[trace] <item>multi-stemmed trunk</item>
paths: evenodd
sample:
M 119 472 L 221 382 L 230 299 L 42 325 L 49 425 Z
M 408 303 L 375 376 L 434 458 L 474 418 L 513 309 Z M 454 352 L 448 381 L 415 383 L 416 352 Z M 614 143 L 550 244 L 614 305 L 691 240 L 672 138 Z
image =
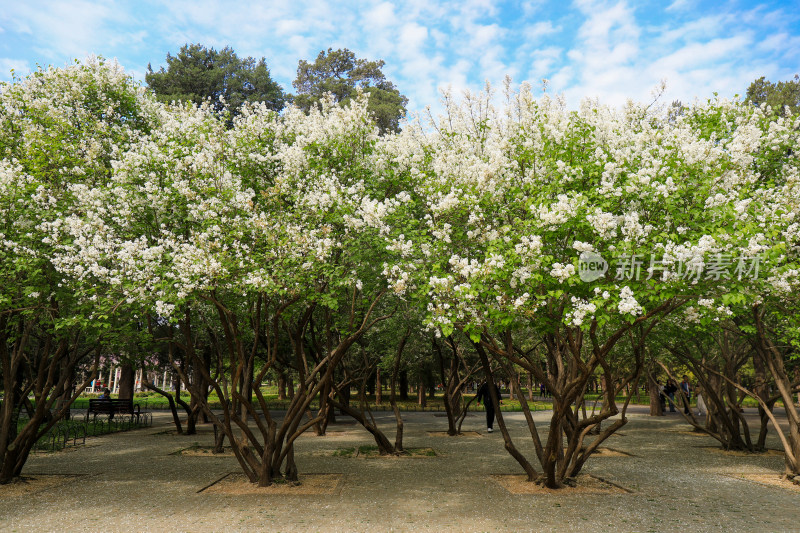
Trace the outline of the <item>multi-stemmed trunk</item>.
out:
M 184 434 L 182 425 L 173 395 L 169 392 L 158 387 L 150 380 L 146 370 L 143 370 L 142 375 L 142 385 L 146 388 L 157 393 L 167 399 L 171 414 L 172 414 L 173 422 L 176 428 L 176 432 L 180 435 Z
M 36 343 L 32 338 L 36 326 L 32 321 L 20 322 L 10 336 L 8 317 L 4 316 L 0 318 L 0 363 L 2 370 L 4 396 L 0 406 L 0 485 L 8 483 L 19 476 L 35 443 L 69 413 L 69 407 L 96 376 L 100 355 L 99 346 L 89 349 L 81 349 L 80 335 L 70 335 L 57 339 L 46 333 Z M 64 395 L 69 393 L 68 387 L 72 387 L 71 377 L 76 367 L 93 349 L 94 353 L 92 366 L 85 381 L 76 388 L 67 401 L 63 400 Z M 19 415 L 24 403 L 29 414 L 28 421 L 19 429 Z M 27 398 L 31 393 L 35 398 L 32 406 Z M 57 402 L 61 407 L 54 410 Z
M 584 347 L 585 332 L 576 327 L 561 326 L 544 336 L 545 361 L 539 360 L 535 348 L 527 352 L 514 345 L 511 331 L 502 332 L 500 343 L 486 334 L 474 344 L 482 362 L 487 379 L 493 379 L 488 350 L 513 383 L 512 387 L 521 405 L 542 471 L 541 476 L 514 445 L 507 430 L 501 411 L 497 410 L 497 422 L 503 436 L 506 449 L 525 471 L 529 481 L 537 481 L 549 488 L 561 488 L 571 483 L 597 448 L 627 422 L 626 413 L 631 397 L 629 392 L 621 409 L 616 405 L 616 395 L 625 390 L 634 391 L 638 385 L 644 360 L 644 340 L 657 322 L 655 317 L 669 312 L 681 303 L 677 301 L 668 301 L 614 332 L 602 343 L 597 336 L 598 323 L 593 321 L 588 331 L 589 347 Z M 542 442 L 528 405 L 524 397 L 512 364 L 532 373 L 539 382 L 545 383 L 553 398 L 553 408 L 546 442 Z M 626 333 L 631 337 L 634 359 L 633 364 L 621 377 L 614 374 L 607 356 Z M 600 409 L 581 417 L 588 383 L 599 369 L 606 385 Z M 601 430 L 600 426 L 602 422 L 619 414 L 621 417 Z M 587 443 L 586 439 L 593 431 L 593 439 Z
M 398 376 L 402 375 L 400 372 L 402 357 L 405 347 L 411 333 L 411 329 L 406 329 L 405 333 L 400 339 L 394 361 L 390 384 L 390 404 L 394 413 L 396 422 L 396 436 L 394 446 L 395 453 L 403 452 L 403 439 L 404 423 L 397 402 L 397 384 Z
M 762 399 L 756 396 L 763 409 L 764 414 L 769 417 L 784 447 L 785 467 L 784 476 L 800 485 L 800 410 L 794 402 L 794 396 L 798 391 L 799 386 L 797 380 L 792 380 L 785 367 L 785 355 L 776 345 L 770 337 L 764 322 L 765 309 L 761 306 L 754 306 L 753 313 L 756 330 L 756 351 L 774 380 L 775 385 L 778 390 L 778 395 L 784 404 L 789 429 L 788 433 L 784 433 L 774 415 Z
M 750 344 L 742 339 L 735 339 L 730 331 L 722 329 L 715 335 L 716 349 L 702 344 L 706 337 L 669 342 L 666 346 L 682 363 L 691 368 L 698 382 L 707 410 L 705 423 L 699 420 L 691 409 L 682 416 L 698 431 L 705 433 L 719 441 L 724 449 L 744 451 L 753 453 L 764 451 L 769 420 L 762 406 L 758 436 L 755 443 L 749 425 L 740 406 L 740 396 L 737 378 L 741 368 L 752 358 L 757 369 L 760 362 Z M 777 397 L 770 399 L 766 394 L 765 374 L 761 363 L 761 373 L 757 371 L 756 386 L 763 405 L 771 411 Z M 682 389 L 678 389 L 679 404 L 688 406 L 689 402 Z M 677 381 L 676 377 L 665 364 L 659 363 L 670 378 Z
M 334 399 L 329 400 L 333 406 L 341 410 L 341 412 L 351 417 L 372 435 L 376 443 L 378 450 L 381 455 L 385 455 L 401 453 L 402 449 L 398 451 L 395 447 L 389 440 L 384 432 L 379 428 L 370 408 L 367 399 L 365 391 L 365 383 L 367 376 L 364 376 L 359 386 L 358 400 L 358 408 L 350 404 L 345 404 Z
M 213 292 L 208 295 L 208 300 L 215 310 L 222 330 L 221 341 L 217 345 L 218 367 L 228 367 L 229 373 L 215 378 L 201 365 L 194 367 L 203 373 L 204 383 L 209 383 L 221 400 L 222 414 L 214 413 L 199 390 L 193 390 L 207 416 L 228 439 L 231 448 L 241 468 L 250 481 L 266 487 L 279 477 L 295 483 L 298 479 L 298 471 L 294 456 L 294 442 L 303 432 L 324 420 L 325 414 L 320 413 L 305 420 L 313 400 L 319 397 L 331 382 L 335 370 L 351 346 L 377 321 L 387 317 L 371 318 L 375 307 L 383 293 L 376 295 L 360 323 L 349 335 L 343 336 L 326 354 L 320 354 L 317 360 L 309 361 L 305 344 L 302 339 L 315 307 L 312 303 L 302 311 L 290 333 L 298 378 L 297 390 L 291 399 L 283 419 L 277 420 L 272 416 L 260 387 L 267 373 L 273 366 L 277 357 L 279 336 L 283 330 L 284 313 L 298 298 L 275 303 L 271 313 L 267 309 L 271 302 L 263 295 L 258 295 L 254 304 L 250 308 L 252 315 L 250 322 L 253 327 L 253 345 L 246 350 L 236 314 L 230 309 Z M 266 350 L 266 362 L 254 376 L 250 378 L 259 346 Z M 193 349 L 188 354 L 196 359 L 198 355 Z M 181 379 L 188 382 L 187 376 L 181 374 Z M 196 384 L 190 382 L 189 387 L 196 388 Z M 174 365 L 180 373 L 180 366 Z
M 431 340 L 438 361 L 440 377 L 444 388 L 444 404 L 448 425 L 447 435 L 454 436 L 460 434 L 462 425 L 467 413 L 468 406 L 474 399 L 467 403 L 463 401 L 462 390 L 481 365 L 480 361 L 470 368 L 465 361 L 458 346 L 451 335 L 446 343 L 454 354 L 449 360 L 449 365 L 445 366 L 445 358 L 442 350 L 435 337 Z
M 500 406 L 500 398 L 496 387 L 489 386 L 490 401 L 496 406 L 495 414 L 504 442 L 504 447 L 514 459 L 518 462 L 525 472 L 527 476 L 527 481 L 534 481 L 538 479 L 539 474 L 521 452 L 514 445 L 507 428 Z M 474 343 L 475 348 L 479 355 L 483 368 L 487 383 L 496 383 L 488 355 L 480 343 Z M 537 455 L 541 446 L 538 442 L 538 432 L 534 437 L 534 442 L 537 443 Z M 529 424 L 533 422 L 530 419 Z

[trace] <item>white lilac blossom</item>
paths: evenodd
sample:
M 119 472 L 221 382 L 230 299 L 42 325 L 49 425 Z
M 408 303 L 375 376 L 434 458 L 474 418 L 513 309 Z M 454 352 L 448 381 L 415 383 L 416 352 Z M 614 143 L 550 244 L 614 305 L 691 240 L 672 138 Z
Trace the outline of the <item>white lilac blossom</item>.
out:
M 445 94 L 445 116 L 408 123 L 400 134 L 379 136 L 369 119 L 364 96 L 343 107 L 328 99 L 308 113 L 291 107 L 279 116 L 260 104 L 247 104 L 228 126 L 207 107 L 161 105 L 134 87 L 115 65 L 92 66 L 41 74 L 55 87 L 48 97 L 34 81 L 3 86 L 4 107 L 11 116 L 24 105 L 69 124 L 92 124 L 55 164 L 68 196 L 60 197 L 16 156 L 5 155 L 0 163 L 0 194 L 13 222 L 0 236 L 0 250 L 11 256 L 45 259 L 58 271 L 62 285 L 78 284 L 96 298 L 98 292 L 165 313 L 211 293 L 297 295 L 316 299 L 319 288 L 386 289 L 405 300 L 422 293 L 429 322 L 437 327 L 482 327 L 533 319 L 563 301 L 562 322 L 584 328 L 593 316 L 637 316 L 663 302 L 662 293 L 697 299 L 695 311 L 727 314 L 719 300 L 722 293 L 758 274 L 747 290 L 787 295 L 798 285 L 797 269 L 784 243 L 800 240 L 797 149 L 798 118 L 767 122 L 764 110 L 724 99 L 691 107 L 677 120 L 669 120 L 656 109 L 632 104 L 617 110 L 588 100 L 571 112 L 560 98 L 534 99 L 527 86 L 509 96 L 507 109 L 495 110 L 491 94 L 467 95 L 461 103 Z M 131 94 L 142 118 L 122 117 L 120 103 L 108 98 L 99 105 L 110 112 L 90 121 L 85 107 L 60 103 L 56 95 L 81 94 L 91 78 Z M 609 263 L 607 273 L 590 283 L 581 281 L 575 265 L 582 252 L 591 252 Z M 34 159 L 38 141 L 33 129 L 18 145 Z M 764 154 L 789 154 L 764 163 Z M 131 127 L 137 120 L 149 126 L 140 131 Z M 34 286 L 26 294 L 50 294 Z
M 618 309 L 621 314 L 630 314 L 636 316 L 642 313 L 642 308 L 635 298 L 632 290 L 628 286 L 624 286 L 620 291 L 619 303 L 618 304 Z
M 494 108 L 490 94 L 468 95 L 460 104 L 449 94 L 445 94 L 445 116 L 431 117 L 428 127 L 412 122 L 392 143 L 396 163 L 411 169 L 416 195 L 423 200 L 426 235 L 419 237 L 421 282 L 427 283 L 431 324 L 454 324 L 472 331 L 519 320 L 534 320 L 552 302 L 565 301 L 562 318 L 565 324 L 586 326 L 590 315 L 637 317 L 675 297 L 716 299 L 715 293 L 730 291 L 730 282 L 744 283 L 742 262 L 768 256 L 785 246 L 772 236 L 782 227 L 786 238 L 800 237 L 800 223 L 795 222 L 799 195 L 796 164 L 779 163 L 787 184 L 780 193 L 760 186 L 755 156 L 766 146 L 795 146 L 797 133 L 785 127 L 778 133 L 766 131 L 763 111 L 724 99 L 693 107 L 677 120 L 669 120 L 656 109 L 632 104 L 618 111 L 587 100 L 576 113 L 566 109 L 561 101 L 546 96 L 536 101 L 524 86 L 501 112 Z M 575 263 L 582 252 L 596 254 L 597 261 L 607 260 L 607 273 L 589 285 L 578 279 Z M 794 286 L 785 273 L 772 285 L 776 290 Z M 486 268 L 490 257 L 502 257 L 501 268 Z

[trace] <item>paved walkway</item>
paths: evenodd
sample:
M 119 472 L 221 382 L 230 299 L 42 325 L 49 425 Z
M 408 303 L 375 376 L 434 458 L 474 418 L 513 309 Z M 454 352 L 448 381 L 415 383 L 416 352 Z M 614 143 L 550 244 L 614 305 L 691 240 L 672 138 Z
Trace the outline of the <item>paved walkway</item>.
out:
M 344 473 L 339 492 L 328 495 L 258 495 L 232 496 L 198 491 L 239 467 L 233 457 L 192 457 L 170 454 L 195 443 L 211 445 L 211 431 L 205 426 L 197 436 L 169 436 L 169 414 L 156 412 L 155 427 L 91 439 L 85 447 L 57 453 L 33 455 L 25 469 L 25 475 L 82 474 L 79 478 L 24 496 L 9 496 L 0 486 L 0 531 L 427 531 L 797 531 L 800 527 L 800 493 L 734 478 L 741 473 L 776 473 L 782 470 L 782 456 L 734 457 L 715 451 L 713 438 L 692 435 L 679 415 L 654 418 L 635 408 L 627 425 L 607 443 L 610 448 L 627 452 L 633 457 L 598 457 L 589 461 L 585 470 L 633 490 L 631 494 L 512 495 L 494 481 L 491 474 L 520 473 L 520 468 L 504 449 L 500 433 L 486 434 L 482 414 L 468 416 L 463 429 L 482 433 L 472 437 L 434 437 L 427 432 L 446 430 L 446 420 L 431 413 L 406 413 L 406 447 L 433 447 L 441 456 L 430 458 L 374 459 L 333 457 L 329 454 L 340 447 L 373 444 L 370 434 L 356 426 L 341 424 L 333 428 L 347 433 L 325 437 L 303 436 L 297 444 L 297 463 L 301 474 Z M 505 413 L 517 445 L 534 462 L 535 456 L 521 413 Z M 394 425 L 390 413 L 381 414 L 380 420 L 388 432 Z M 538 412 L 536 420 L 545 422 L 549 412 Z M 769 444 L 779 446 L 774 436 Z

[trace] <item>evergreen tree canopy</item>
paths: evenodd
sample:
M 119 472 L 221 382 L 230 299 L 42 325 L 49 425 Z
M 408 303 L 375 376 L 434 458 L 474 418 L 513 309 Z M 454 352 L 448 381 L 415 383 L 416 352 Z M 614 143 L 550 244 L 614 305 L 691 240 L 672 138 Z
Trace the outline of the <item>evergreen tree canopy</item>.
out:
M 800 75 L 796 74 L 793 79 L 783 82 L 773 83 L 767 80 L 763 76 L 751 83 L 747 90 L 746 97 L 746 101 L 750 102 L 757 105 L 764 103 L 772 107 L 774 111 L 782 113 L 784 106 L 789 107 L 792 113 L 795 114 L 800 110 Z
M 402 95 L 393 83 L 386 79 L 381 69 L 385 64 L 384 60 L 372 61 L 356 58 L 354 53 L 346 48 L 334 50 L 330 48 L 326 51 L 321 51 L 313 63 L 302 60 L 298 63 L 297 77 L 293 84 L 298 93 L 294 98 L 294 103 L 302 109 L 307 110 L 313 105 L 319 102 L 325 93 L 332 93 L 336 102 L 343 103 L 353 98 L 359 88 L 370 95 L 368 110 L 382 132 L 399 131 L 399 122 L 405 115 L 408 99 Z
M 146 79 L 147 84 L 156 94 L 158 99 L 165 102 L 176 100 L 189 101 L 199 104 L 210 98 L 216 111 L 220 112 L 225 105 L 219 100 L 222 96 L 234 112 L 245 102 L 264 101 L 271 110 L 279 111 L 285 106 L 286 96 L 280 86 L 271 78 L 264 57 L 257 61 L 253 57 L 239 58 L 232 48 L 226 47 L 218 51 L 199 44 L 187 45 L 183 46 L 176 56 L 167 53 L 167 68 L 162 67 L 155 72 L 149 64 Z

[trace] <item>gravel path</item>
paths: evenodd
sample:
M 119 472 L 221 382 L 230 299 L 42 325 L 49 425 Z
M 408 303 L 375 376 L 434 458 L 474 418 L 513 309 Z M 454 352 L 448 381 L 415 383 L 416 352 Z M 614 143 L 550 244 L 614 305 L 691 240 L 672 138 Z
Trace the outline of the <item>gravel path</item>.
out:
M 239 467 L 233 457 L 192 457 L 171 454 L 192 444 L 211 445 L 213 438 L 207 426 L 196 436 L 169 436 L 169 414 L 156 412 L 154 428 L 90 439 L 87 445 L 74 450 L 32 455 L 24 474 L 35 478 L 69 474 L 78 476 L 51 484 L 38 492 L 21 496 L 0 487 L 0 531 L 427 531 L 720 531 L 800 531 L 800 493 L 736 478 L 740 474 L 779 473 L 782 469 L 782 456 L 735 457 L 719 453 L 712 438 L 688 434 L 690 428 L 677 414 L 653 419 L 637 408 L 620 434 L 607 441 L 607 446 L 633 455 L 629 457 L 599 457 L 588 461 L 585 471 L 633 490 L 630 494 L 511 495 L 490 476 L 522 471 L 504 449 L 500 433 L 486 434 L 482 414 L 468 416 L 463 429 L 482 433 L 471 437 L 429 437 L 428 432 L 446 430 L 446 420 L 431 413 L 406 413 L 406 447 L 433 447 L 439 457 L 377 459 L 330 456 L 337 448 L 373 444 L 369 434 L 355 425 L 338 424 L 332 428 L 347 433 L 326 437 L 304 436 L 298 439 L 296 458 L 300 474 L 342 473 L 338 492 L 326 495 L 229 495 L 197 492 Z M 506 418 L 518 447 L 534 462 L 535 455 L 521 414 L 507 414 Z M 393 417 L 383 412 L 379 419 L 392 438 Z M 536 421 L 546 421 L 549 412 L 539 412 Z M 773 436 L 770 447 L 780 447 Z

